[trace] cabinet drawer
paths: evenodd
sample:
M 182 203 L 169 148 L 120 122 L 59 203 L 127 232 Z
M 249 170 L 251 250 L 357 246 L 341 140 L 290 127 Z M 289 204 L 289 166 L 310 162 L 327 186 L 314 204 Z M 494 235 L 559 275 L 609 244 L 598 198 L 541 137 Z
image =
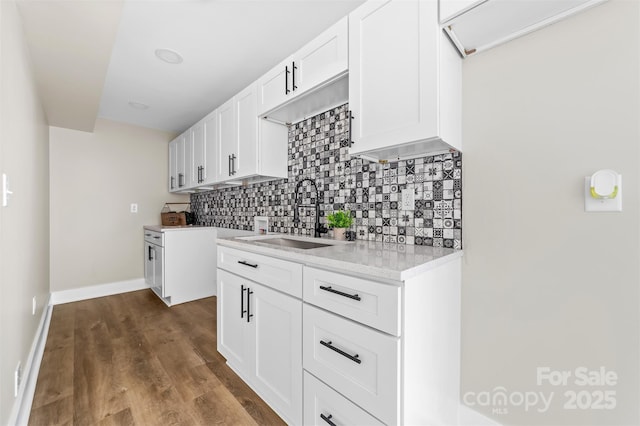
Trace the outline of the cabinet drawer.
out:
M 222 246 L 218 246 L 218 260 L 217 267 L 286 293 L 298 298 L 302 298 L 302 265 L 295 263 L 253 253 Z
M 304 372 L 304 425 L 327 426 L 328 424 L 325 418 L 337 425 L 359 425 L 382 426 L 383 424 L 368 413 L 307 372 Z
M 400 343 L 398 338 L 390 336 L 317 308 L 305 303 L 303 309 L 303 367 L 308 371 L 385 423 L 398 424 Z
M 164 233 L 160 232 L 153 231 L 145 229 L 144 232 L 144 240 L 147 242 L 158 245 L 163 246 L 164 246 Z
M 305 301 L 333 312 L 396 336 L 400 336 L 400 296 L 401 288 L 396 286 L 388 285 L 313 268 L 305 267 L 303 274 L 303 297 Z

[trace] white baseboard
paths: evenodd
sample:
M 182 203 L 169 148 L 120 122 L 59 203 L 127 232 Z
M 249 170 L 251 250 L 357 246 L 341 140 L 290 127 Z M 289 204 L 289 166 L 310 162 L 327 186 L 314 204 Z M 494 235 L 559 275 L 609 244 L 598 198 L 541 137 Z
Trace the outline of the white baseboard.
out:
M 54 305 L 101 297 L 145 289 L 149 288 L 143 278 L 123 281 L 73 289 L 51 292 L 50 304 Z
M 469 407 L 465 406 L 464 404 L 460 404 L 458 412 L 458 425 L 463 426 L 501 426 L 502 424 L 474 410 Z
M 51 298 L 50 294 L 49 301 L 44 307 L 40 322 L 33 341 L 23 372 L 23 379 L 9 417 L 8 425 L 27 425 L 29 418 L 40 367 L 44 351 L 50 323 L 52 311 Z

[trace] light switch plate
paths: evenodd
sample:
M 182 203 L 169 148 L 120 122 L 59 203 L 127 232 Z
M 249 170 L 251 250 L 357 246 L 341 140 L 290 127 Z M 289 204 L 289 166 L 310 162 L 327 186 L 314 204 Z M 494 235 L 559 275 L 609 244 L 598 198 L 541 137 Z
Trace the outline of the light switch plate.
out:
M 621 177 L 618 186 L 618 192 L 616 198 L 610 199 L 596 199 L 591 196 L 591 177 L 585 177 L 584 186 L 585 208 L 585 212 L 618 212 L 622 211 L 622 186 Z

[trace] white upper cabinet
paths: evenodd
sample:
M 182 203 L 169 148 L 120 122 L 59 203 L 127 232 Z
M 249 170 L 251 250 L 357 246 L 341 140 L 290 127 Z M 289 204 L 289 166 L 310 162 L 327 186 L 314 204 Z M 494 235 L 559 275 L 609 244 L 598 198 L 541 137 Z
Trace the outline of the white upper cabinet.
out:
M 257 111 L 257 99 L 256 84 L 254 83 L 239 93 L 217 109 L 217 130 L 219 149 L 217 181 L 229 184 L 239 184 L 271 178 L 282 178 L 287 177 L 287 139 L 288 129 L 283 125 L 267 122 L 258 118 Z
M 495 0 L 478 0 L 474 1 L 456 0 L 439 0 L 442 26 L 463 56 L 466 56 L 486 50 L 551 24 L 564 18 L 601 3 L 607 0 L 564 0 L 560 1 L 524 0 L 515 1 Z
M 258 153 L 258 149 L 257 145 L 258 139 L 257 127 L 258 123 L 257 106 L 256 85 L 252 84 L 234 97 L 234 102 L 236 125 L 236 146 L 235 151 L 236 157 L 232 163 L 234 172 L 233 177 L 242 178 L 258 173 L 258 166 L 257 161 Z M 285 137 L 281 141 L 285 146 L 288 138 Z
M 191 174 L 192 186 L 198 186 L 204 182 L 204 174 L 206 162 L 205 151 L 205 142 L 204 125 L 202 120 L 191 127 L 190 132 L 192 144 L 192 170 Z
M 170 192 L 174 192 L 177 190 L 178 182 L 178 176 L 177 167 L 178 161 L 177 157 L 178 151 L 178 137 L 169 143 L 169 180 L 168 184 Z
M 187 188 L 186 187 L 187 183 L 186 178 L 186 158 L 186 136 L 184 133 L 177 138 L 177 192 Z
M 461 149 L 461 58 L 438 26 L 438 4 L 434 1 L 400 0 L 375 1 L 369 0 L 349 15 L 349 103 L 352 114 L 350 127 L 352 145 L 349 152 L 374 160 L 387 160 L 401 158 L 454 148 Z
M 202 184 L 212 184 L 217 180 L 216 171 L 217 167 L 216 156 L 218 153 L 217 124 L 217 119 L 216 110 L 207 116 L 202 121 L 204 140 L 204 153 L 202 161 L 203 162 L 201 175 L 202 179 Z
M 230 178 L 233 174 L 233 170 L 232 161 L 234 161 L 237 154 L 237 141 L 235 129 L 235 116 L 234 99 L 231 99 L 215 110 L 217 125 L 218 152 L 217 159 L 217 176 L 216 181 L 222 181 Z
M 345 81 L 335 85 L 329 84 L 335 82 L 346 75 L 348 68 L 348 19 L 345 17 L 317 37 L 294 54 L 290 56 L 260 78 L 257 83 L 258 97 L 258 114 L 283 122 L 292 122 L 347 101 L 348 92 Z M 306 99 L 306 95 L 315 92 L 313 99 Z

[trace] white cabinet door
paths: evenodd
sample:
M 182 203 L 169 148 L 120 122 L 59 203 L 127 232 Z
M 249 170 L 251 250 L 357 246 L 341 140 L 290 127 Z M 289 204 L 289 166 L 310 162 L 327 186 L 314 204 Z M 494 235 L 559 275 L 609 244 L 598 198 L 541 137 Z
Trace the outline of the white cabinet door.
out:
M 204 122 L 198 122 L 190 130 L 193 149 L 193 156 L 192 169 L 191 173 L 193 186 L 198 186 L 204 182 L 204 170 L 206 165 L 205 148 Z
M 230 365 L 246 378 L 252 376 L 252 366 L 253 352 L 251 335 L 253 331 L 252 323 L 247 321 L 248 309 L 246 295 L 248 288 L 246 280 L 222 270 L 218 270 L 217 275 L 217 349 L 227 360 Z
M 153 270 L 154 268 L 153 277 L 154 275 L 153 282 L 154 282 L 153 287 L 162 288 L 162 296 L 164 297 L 171 296 L 171 292 L 167 289 L 166 284 L 164 277 L 164 266 L 165 262 L 164 255 L 164 247 L 156 246 L 153 249 Z
M 258 112 L 262 114 L 282 104 L 288 99 L 288 95 L 292 92 L 291 74 L 292 70 L 292 59 L 289 57 L 268 72 L 259 79 L 257 83 L 258 103 Z
M 172 192 L 176 191 L 178 186 L 177 166 L 178 162 L 178 138 L 169 143 L 169 191 Z
M 459 140 L 454 140 L 460 132 L 460 59 L 454 49 L 439 30 L 437 23 L 437 1 L 400 0 L 373 1 L 365 3 L 349 15 L 349 105 L 353 115 L 350 153 L 355 154 L 424 141 L 437 141 L 441 139 L 459 149 Z M 425 153 L 418 150 L 415 154 Z
M 293 59 L 295 66 L 295 79 L 292 73 L 294 94 L 305 92 L 312 89 L 326 81 L 334 77 L 347 72 L 348 68 L 348 17 L 345 17 L 328 29 L 297 52 Z
M 188 189 L 193 188 L 196 184 L 194 164 L 194 134 L 191 128 L 184 133 L 185 143 L 185 182 L 184 189 Z
M 348 69 L 348 18 L 345 17 L 321 34 L 298 51 L 283 61 L 259 79 L 257 83 L 257 110 L 261 116 L 324 83 L 346 73 Z
M 177 138 L 177 190 L 179 191 L 185 189 L 187 184 L 186 179 L 186 170 L 185 165 L 186 161 L 185 157 L 186 151 L 186 137 L 184 133 Z
M 284 416 L 288 423 L 302 424 L 302 358 L 301 354 L 302 340 L 302 301 L 257 284 L 250 284 L 250 288 L 253 293 L 251 297 L 250 312 L 253 316 L 250 321 L 255 321 L 254 338 L 255 355 L 254 364 L 254 383 L 258 391 L 278 413 Z
M 217 349 L 226 358 L 228 363 L 290 424 L 302 424 L 302 301 L 218 268 L 217 285 Z
M 149 287 L 155 287 L 155 274 L 154 276 L 155 271 L 154 266 L 154 246 L 146 241 L 144 245 L 145 250 L 145 254 L 144 273 L 145 281 Z
M 204 161 L 202 175 L 204 185 L 205 184 L 210 184 L 215 182 L 216 178 L 217 155 L 218 151 L 217 126 L 216 111 L 213 112 L 203 119 L 204 147 Z
M 257 173 L 257 158 L 258 154 L 257 139 L 257 124 L 258 120 L 257 111 L 257 106 L 256 85 L 252 84 L 234 97 L 235 116 L 236 124 L 236 140 L 234 146 L 234 150 L 235 158 L 232 157 L 233 177 L 240 178 Z
M 222 181 L 230 179 L 233 175 L 232 164 L 232 155 L 235 156 L 237 141 L 235 127 L 235 115 L 234 100 L 231 99 L 222 105 L 216 110 L 217 124 L 218 151 L 219 153 L 217 161 L 217 181 Z

